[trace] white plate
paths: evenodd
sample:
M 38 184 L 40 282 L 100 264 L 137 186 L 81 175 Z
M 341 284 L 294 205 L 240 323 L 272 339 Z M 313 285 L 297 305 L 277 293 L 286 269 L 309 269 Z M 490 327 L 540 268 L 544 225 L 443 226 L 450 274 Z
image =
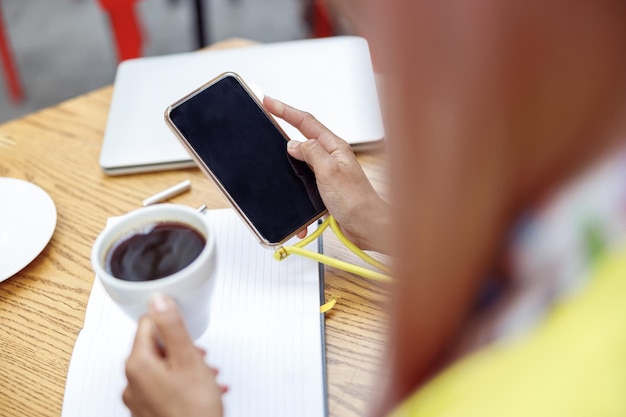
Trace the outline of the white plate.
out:
M 0 282 L 14 275 L 35 259 L 48 243 L 55 229 L 57 216 L 55 205 L 50 197 L 43 189 L 29 182 L 17 179 L 0 177 Z

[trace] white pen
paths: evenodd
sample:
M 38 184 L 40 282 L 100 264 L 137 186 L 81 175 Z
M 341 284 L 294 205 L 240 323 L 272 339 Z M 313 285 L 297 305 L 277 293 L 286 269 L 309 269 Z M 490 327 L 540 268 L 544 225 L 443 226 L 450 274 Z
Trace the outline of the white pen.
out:
M 191 184 L 190 180 L 185 180 L 180 183 L 173 186 L 167 189 L 147 198 L 143 202 L 143 206 L 147 206 L 161 202 L 183 193 L 187 191 L 191 188 Z

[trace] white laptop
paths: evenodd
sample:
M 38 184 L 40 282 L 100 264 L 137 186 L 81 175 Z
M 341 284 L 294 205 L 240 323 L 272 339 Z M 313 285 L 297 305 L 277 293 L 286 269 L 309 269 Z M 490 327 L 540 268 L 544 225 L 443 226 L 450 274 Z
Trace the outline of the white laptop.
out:
M 164 112 L 167 106 L 223 72 L 231 71 L 237 73 L 259 94 L 266 94 L 311 113 L 356 149 L 377 144 L 384 138 L 384 131 L 369 49 L 365 38 L 346 36 L 269 44 L 218 51 L 202 51 L 155 57 L 140 58 L 123 62 L 118 67 L 110 109 L 99 161 L 101 167 L 108 176 L 191 167 L 195 164 L 164 122 Z M 279 120 L 288 136 L 294 139 L 304 139 L 297 130 Z

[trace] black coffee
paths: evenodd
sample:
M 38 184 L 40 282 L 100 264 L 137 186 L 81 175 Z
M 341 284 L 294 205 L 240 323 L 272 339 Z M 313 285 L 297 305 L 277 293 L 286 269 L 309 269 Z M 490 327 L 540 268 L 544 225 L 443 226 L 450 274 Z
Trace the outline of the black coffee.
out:
M 163 222 L 147 227 L 145 232 L 137 233 L 119 241 L 109 250 L 105 262 L 106 271 L 117 278 L 129 281 L 145 281 L 157 279 L 173 274 L 183 269 L 195 260 L 202 251 L 206 243 L 205 238 L 196 230 L 184 224 L 173 222 Z

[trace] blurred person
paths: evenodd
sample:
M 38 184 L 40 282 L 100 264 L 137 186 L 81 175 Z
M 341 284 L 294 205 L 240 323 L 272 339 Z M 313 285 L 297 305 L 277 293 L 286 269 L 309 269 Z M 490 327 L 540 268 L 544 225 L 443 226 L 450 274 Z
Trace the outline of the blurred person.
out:
M 398 415 L 584 415 L 594 408 L 601 415 L 625 415 L 626 401 L 620 400 L 626 381 L 626 359 L 626 312 L 619 296 L 626 296 L 626 289 L 616 278 L 626 274 L 619 262 L 598 272 L 603 278 L 580 298 L 566 304 L 525 342 L 513 343 L 507 348 L 489 346 L 454 363 L 452 359 L 465 354 L 463 346 L 477 298 L 490 272 L 502 263 L 502 249 L 516 220 L 584 167 L 613 148 L 626 131 L 626 4 L 618 1 L 530 1 L 462 0 L 419 2 L 404 0 L 353 2 L 345 0 L 343 6 L 352 11 L 353 27 L 369 39 L 375 67 L 383 76 L 382 100 L 387 136 L 392 208 L 388 208 L 374 193 L 348 147 L 311 116 L 268 98 L 264 103 L 271 112 L 300 128 L 310 141 L 288 146 L 291 155 L 313 166 L 323 199 L 348 236 L 364 248 L 388 252 L 394 258 L 394 281 L 389 305 L 390 335 L 381 374 L 380 396 L 371 405 L 370 416 Z M 128 386 L 123 399 L 135 416 L 221 415 L 220 387 L 199 352 L 182 333 L 158 346 L 155 328 L 161 335 L 181 326 L 174 304 L 162 299 L 140 323 L 134 348 L 127 363 Z M 368 225 L 378 212 L 386 212 L 378 225 Z M 583 334 L 604 328 L 588 341 Z M 591 357 L 598 363 L 581 369 Z M 177 352 L 186 352 L 186 361 Z

